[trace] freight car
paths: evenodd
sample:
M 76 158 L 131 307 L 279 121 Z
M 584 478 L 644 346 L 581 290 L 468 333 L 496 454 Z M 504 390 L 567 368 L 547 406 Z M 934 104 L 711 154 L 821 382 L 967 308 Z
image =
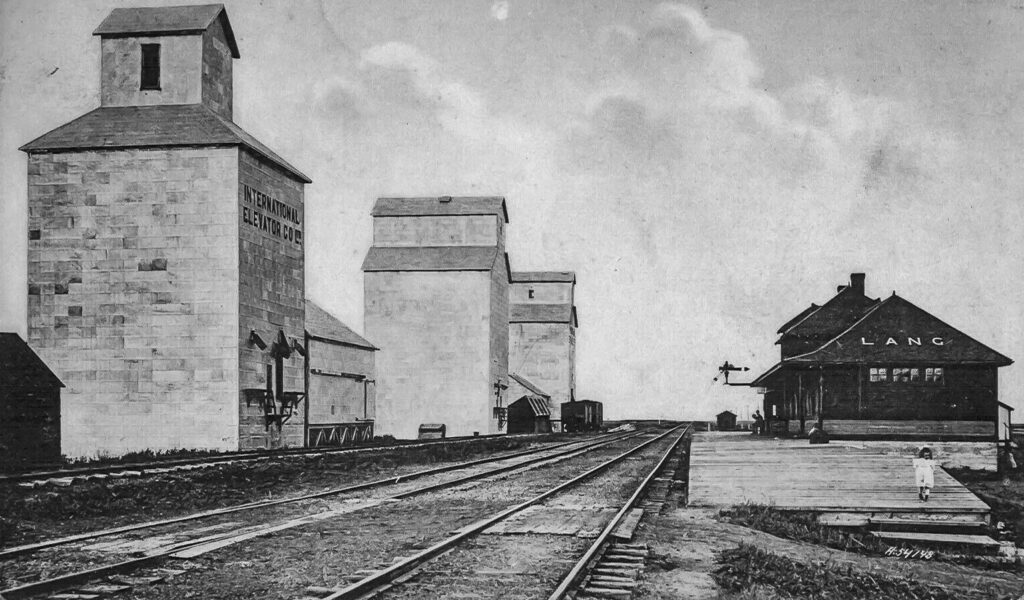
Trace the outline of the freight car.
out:
M 573 433 L 591 431 L 599 431 L 603 424 L 603 406 L 601 402 L 590 400 L 579 400 L 561 404 L 563 426 L 566 432 Z

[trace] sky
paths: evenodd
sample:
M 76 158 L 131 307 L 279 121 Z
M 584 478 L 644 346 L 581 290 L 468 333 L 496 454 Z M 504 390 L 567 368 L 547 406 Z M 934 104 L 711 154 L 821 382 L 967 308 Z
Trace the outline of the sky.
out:
M 495 195 L 506 196 L 510 218 L 508 248 L 513 270 L 575 270 L 579 311 L 577 397 L 603 400 L 607 417 L 708 418 L 726 408 L 746 415 L 760 399 L 752 390 L 712 382 L 723 360 L 751 368 L 750 377 L 777 362 L 776 329 L 812 302 L 823 303 L 855 272 L 866 272 L 868 295 L 885 298 L 893 291 L 1009 357 L 1024 361 L 1024 145 L 1024 0 L 901 3 L 837 0 L 650 2 L 641 0 L 317 1 L 225 1 L 242 57 L 234 63 L 234 120 L 313 179 L 306 192 L 307 295 L 362 332 L 362 259 L 371 241 L 370 208 L 378 196 Z M 0 0 L 0 257 L 0 330 L 26 331 L 26 157 L 17 147 L 99 105 L 99 39 L 90 34 L 113 7 L 131 5 L 110 0 Z M 1024 410 L 1024 367 L 1000 369 L 1001 400 Z M 141 5 L 180 5 L 183 0 L 142 0 Z

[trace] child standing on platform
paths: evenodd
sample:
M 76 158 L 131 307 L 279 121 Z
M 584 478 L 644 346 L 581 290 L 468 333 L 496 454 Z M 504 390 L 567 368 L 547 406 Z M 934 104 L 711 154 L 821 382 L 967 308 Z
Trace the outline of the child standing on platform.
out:
M 919 499 L 923 501 L 927 502 L 931 490 L 934 486 L 934 478 L 935 462 L 933 458 L 931 450 L 927 447 L 922 447 L 918 453 L 918 457 L 913 460 L 916 484 L 919 489 Z

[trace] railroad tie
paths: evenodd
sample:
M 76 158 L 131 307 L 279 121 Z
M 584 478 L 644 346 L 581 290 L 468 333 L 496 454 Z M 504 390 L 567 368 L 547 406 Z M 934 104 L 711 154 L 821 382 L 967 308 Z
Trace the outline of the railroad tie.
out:
M 592 599 L 629 600 L 638 584 L 648 552 L 646 545 L 640 544 L 612 543 L 598 561 L 585 580 L 578 596 L 579 600 Z
M 599 599 L 610 598 L 615 599 L 628 600 L 632 595 L 632 590 L 624 590 L 611 588 L 597 587 L 592 587 L 588 586 L 579 598 L 584 599 L 594 598 Z

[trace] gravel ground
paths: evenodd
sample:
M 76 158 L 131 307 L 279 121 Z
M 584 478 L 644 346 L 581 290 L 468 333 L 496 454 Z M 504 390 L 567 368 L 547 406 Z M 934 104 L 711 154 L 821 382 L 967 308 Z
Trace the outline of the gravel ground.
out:
M 165 584 L 132 590 L 132 597 L 149 600 L 168 600 L 180 598 L 269 598 L 292 599 L 303 596 L 307 586 L 342 587 L 348 583 L 344 577 L 366 569 L 378 569 L 390 565 L 396 558 L 409 556 L 450 535 L 453 531 L 544 491 L 560 480 L 571 478 L 620 453 L 634 442 L 619 442 L 566 461 L 436 492 L 278 533 L 273 536 L 246 541 L 193 559 L 201 569 L 184 574 Z
M 409 580 L 388 590 L 379 597 L 415 600 L 426 598 L 500 598 L 514 600 L 546 598 L 591 543 L 591 538 L 611 519 L 613 513 L 604 515 L 585 539 L 576 535 L 532 533 L 476 536 L 468 543 L 430 563 Z M 639 481 L 648 474 L 674 438 L 670 437 L 652 445 L 640 453 L 613 466 L 606 471 L 541 504 L 541 508 L 576 508 L 581 512 L 589 512 L 598 507 L 619 508 L 635 490 Z
M 11 483 L 0 483 L 0 547 L 8 547 L 81 532 L 170 517 L 270 498 L 302 495 L 314 491 L 398 475 L 448 463 L 460 462 L 502 451 L 514 451 L 537 445 L 551 445 L 573 439 L 563 435 L 538 444 L 527 439 L 495 438 L 452 445 L 389 450 L 357 454 L 324 454 L 313 457 L 298 456 L 136 478 L 87 481 L 66 487 L 27 488 Z
M 521 457 L 467 468 L 451 472 L 432 475 L 389 486 L 324 498 L 230 514 L 210 517 L 197 522 L 168 525 L 122 535 L 90 540 L 74 545 L 42 550 L 34 554 L 0 562 L 0 589 L 92 567 L 130 559 L 142 549 L 149 549 L 155 546 L 181 542 L 225 531 L 226 527 L 235 529 L 259 524 L 280 522 L 326 511 L 351 510 L 355 500 L 382 499 L 423 486 L 485 471 L 526 460 L 531 457 Z M 395 469 L 403 474 L 422 469 L 424 465 L 411 465 Z M 93 550 L 96 544 L 110 545 L 120 542 L 121 547 L 107 548 L 102 553 Z M 430 465 L 431 468 L 457 463 L 450 461 Z M 165 538 L 163 544 L 149 543 L 156 538 Z M 575 446 L 551 450 L 558 452 Z M 139 541 L 146 543 L 141 548 Z
M 471 483 L 455 488 L 339 516 L 233 545 L 189 561 L 194 569 L 162 585 L 134 589 L 131 597 L 162 598 L 298 597 L 308 585 L 335 586 L 344 583 L 342 576 L 360 569 L 385 567 L 396 556 L 411 553 L 488 513 L 550 488 L 553 479 L 573 476 L 622 451 L 627 443 L 619 442 L 576 458 L 520 473 L 516 471 L 482 483 Z M 41 575 L 50 576 L 84 567 L 126 559 L 126 554 L 71 552 L 64 548 L 0 563 L 0 588 L 12 587 L 17 581 L 29 581 Z M 207 528 L 221 522 L 238 527 L 259 522 L 276 521 L 352 505 L 354 495 L 229 515 L 202 520 L 198 525 Z M 466 474 L 461 471 L 436 475 L 358 495 L 358 499 L 378 498 L 432 482 Z M 158 531 L 146 530 L 144 538 L 175 531 L 181 526 L 168 526 Z M 495 467 L 495 463 L 472 468 L 475 472 Z M 181 561 L 170 560 L 164 566 L 173 567 Z M 404 471 L 423 469 L 423 465 L 417 465 Z

